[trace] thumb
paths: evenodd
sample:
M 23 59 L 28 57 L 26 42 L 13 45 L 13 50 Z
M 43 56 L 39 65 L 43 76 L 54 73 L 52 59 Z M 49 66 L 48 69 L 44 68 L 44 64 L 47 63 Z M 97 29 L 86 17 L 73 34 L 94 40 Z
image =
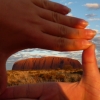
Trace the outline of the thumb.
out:
M 83 51 L 82 57 L 82 61 L 83 73 L 83 77 L 84 75 L 87 76 L 91 76 L 95 77 L 93 76 L 98 75 L 99 77 L 99 72 L 98 68 L 97 63 L 95 52 L 95 45 L 94 44 L 90 46 L 90 47 Z

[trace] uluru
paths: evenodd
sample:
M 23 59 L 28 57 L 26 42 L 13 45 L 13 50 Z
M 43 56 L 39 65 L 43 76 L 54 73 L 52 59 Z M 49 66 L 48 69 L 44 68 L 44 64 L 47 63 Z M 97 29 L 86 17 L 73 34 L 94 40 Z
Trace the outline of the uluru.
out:
M 53 69 L 65 69 L 70 68 L 68 69 L 73 68 L 74 69 L 81 68 L 82 67 L 81 63 L 77 60 L 69 58 L 65 57 L 67 58 L 63 57 L 44 57 L 40 58 L 31 58 L 20 60 L 14 63 L 13 68 L 12 66 L 12 70 L 37 70 L 48 69 L 46 70 Z

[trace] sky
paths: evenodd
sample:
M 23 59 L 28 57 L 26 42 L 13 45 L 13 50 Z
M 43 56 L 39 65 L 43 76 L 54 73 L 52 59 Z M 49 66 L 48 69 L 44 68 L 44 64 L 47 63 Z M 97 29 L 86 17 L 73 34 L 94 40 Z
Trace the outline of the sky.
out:
M 52 0 L 50 1 L 57 2 L 66 6 L 70 8 L 71 8 L 71 12 L 66 16 L 72 16 L 84 19 L 89 22 L 89 25 L 85 28 L 89 28 L 97 31 L 97 34 L 93 40 L 93 41 L 96 45 L 96 55 L 98 63 L 99 68 L 100 66 L 100 0 Z M 28 49 L 20 51 L 14 54 L 10 57 L 9 58 L 7 61 L 6 65 L 7 70 L 11 70 L 14 63 L 15 62 L 22 59 L 38 57 L 53 56 L 66 57 L 76 59 L 80 61 L 81 63 L 81 59 L 82 51 L 78 51 L 66 52 L 60 52 L 48 50 L 45 50 L 36 48 L 34 49 Z

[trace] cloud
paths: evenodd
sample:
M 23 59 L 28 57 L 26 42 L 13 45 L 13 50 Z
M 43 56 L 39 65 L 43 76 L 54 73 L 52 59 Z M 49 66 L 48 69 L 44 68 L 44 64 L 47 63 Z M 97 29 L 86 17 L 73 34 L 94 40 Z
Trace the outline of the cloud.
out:
M 96 46 L 97 53 L 98 57 L 97 58 L 99 57 L 100 59 L 100 36 L 98 37 L 94 37 L 93 41 L 92 41 Z M 99 62 L 100 62 L 100 61 L 99 60 Z
M 73 4 L 74 2 L 67 2 L 69 3 L 64 3 L 64 5 L 67 5 L 65 6 Z M 75 2 L 75 3 L 76 3 L 77 2 Z
M 92 21 L 100 21 L 100 18 L 90 18 L 87 20 Z
M 95 9 L 100 9 L 100 4 L 96 3 L 86 3 L 84 6 L 88 7 L 86 8 L 97 10 Z
M 95 17 L 98 15 L 94 14 L 85 14 L 85 15 L 88 19 L 90 21 L 100 21 L 100 18 Z
M 72 15 L 74 14 L 71 13 L 67 14 L 67 16 L 74 16 Z
M 85 14 L 85 16 L 89 18 L 92 18 L 98 15 L 95 14 Z
M 93 42 L 99 45 L 100 48 L 100 36 L 98 37 L 94 37 Z
M 68 2 L 68 5 L 72 4 L 74 2 Z
M 96 27 L 100 27 L 100 25 L 96 25 Z

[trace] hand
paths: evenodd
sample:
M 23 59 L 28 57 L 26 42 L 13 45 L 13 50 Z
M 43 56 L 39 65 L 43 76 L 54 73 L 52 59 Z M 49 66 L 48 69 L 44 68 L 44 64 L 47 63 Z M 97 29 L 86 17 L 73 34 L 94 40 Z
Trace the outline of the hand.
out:
M 10 55 L 11 56 L 14 53 L 20 50 L 28 48 L 34 48 L 36 47 L 41 48 L 45 48 L 49 49 L 48 45 L 51 45 L 50 46 L 51 49 L 55 49 L 54 46 L 51 47 L 52 42 L 50 42 L 51 41 L 55 42 L 55 40 L 59 39 L 54 35 L 57 34 L 59 32 L 57 27 L 60 26 L 60 27 L 62 26 L 66 27 L 67 26 L 73 27 L 84 28 L 87 24 L 87 22 L 77 18 L 66 17 L 65 14 L 66 14 L 71 11 L 70 10 L 68 7 L 64 8 L 64 6 L 60 4 L 55 3 L 50 1 L 42 0 L 0 0 L 0 58 L 1 56 L 0 63 L 0 93 L 2 93 L 3 92 L 7 85 L 6 65 L 6 61 Z M 52 32 L 50 31 L 53 31 L 53 35 L 48 35 Z M 73 20 L 73 23 L 72 23 L 68 20 Z M 55 19 L 59 17 L 60 18 L 59 20 Z M 55 28 L 55 29 L 52 28 L 56 27 Z M 66 28 L 70 29 L 68 27 Z M 66 23 L 65 21 L 66 19 Z
M 9 56 L 18 51 L 23 49 L 30 48 L 41 48 L 53 50 L 67 51 L 68 50 L 80 50 L 85 49 L 88 47 L 89 43 L 83 44 L 81 43 L 86 39 L 92 39 L 95 34 L 95 32 L 91 30 L 87 29 L 81 29 L 87 26 L 87 22 L 81 19 L 72 17 L 64 16 L 70 11 L 68 10 L 70 9 L 66 8 L 66 13 L 63 13 L 63 11 L 65 12 L 63 9 L 64 6 L 61 5 L 50 1 L 44 0 L 0 0 L 0 45 L 1 46 L 0 49 L 1 53 L 5 54 L 8 56 Z
M 85 49 L 92 44 L 90 43 L 92 42 L 85 41 L 94 37 L 95 33 L 94 31 L 87 29 L 82 29 L 85 28 L 87 26 L 87 22 L 81 19 L 72 17 L 64 16 L 70 11 L 66 6 L 66 10 L 64 10 L 63 6 L 59 4 L 50 1 L 42 0 L 0 0 L 0 58 L 1 56 L 0 63 L 0 92 L 1 94 L 3 90 L 4 91 L 7 85 L 6 65 L 6 61 L 10 55 L 11 56 L 14 53 L 20 50 L 30 48 L 42 48 L 47 49 L 64 51 L 71 50 L 80 50 Z
M 100 75 L 97 64 L 95 53 L 95 46 L 93 45 L 88 48 L 89 49 L 84 50 L 82 57 L 83 74 L 83 75 L 80 81 L 79 82 L 71 83 L 61 83 L 63 82 L 55 83 L 47 83 L 35 84 L 25 85 L 14 87 L 7 88 L 3 95 L 1 96 L 2 100 L 4 99 L 2 98 L 13 100 L 18 99 L 16 100 L 20 100 L 17 98 L 26 98 L 26 100 L 30 99 L 41 100 L 76 100 L 74 99 L 81 100 L 100 100 Z

